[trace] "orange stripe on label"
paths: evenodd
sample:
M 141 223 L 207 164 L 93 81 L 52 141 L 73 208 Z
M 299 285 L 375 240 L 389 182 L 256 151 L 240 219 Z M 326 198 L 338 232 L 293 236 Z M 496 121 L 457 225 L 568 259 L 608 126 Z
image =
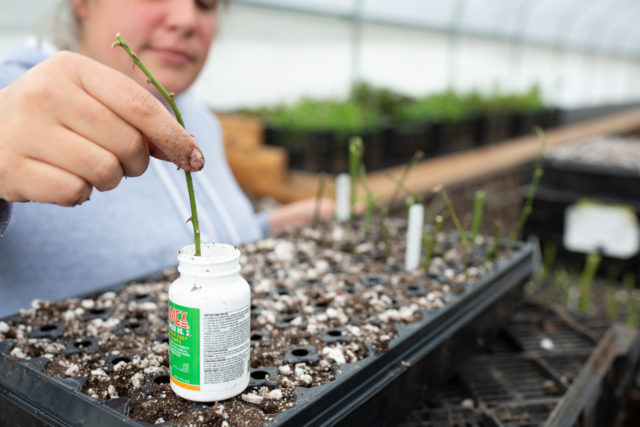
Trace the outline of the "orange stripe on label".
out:
M 170 374 L 170 378 L 173 383 L 183 388 L 196 391 L 200 391 L 200 386 L 196 385 L 192 385 L 186 384 L 177 380 L 172 376 Z

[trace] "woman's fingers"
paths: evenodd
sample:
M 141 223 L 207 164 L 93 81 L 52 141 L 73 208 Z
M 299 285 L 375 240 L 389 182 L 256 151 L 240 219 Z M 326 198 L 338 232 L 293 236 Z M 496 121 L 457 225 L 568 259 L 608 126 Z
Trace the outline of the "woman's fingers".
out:
M 56 204 L 64 206 L 74 206 L 80 204 L 89 199 L 93 187 L 86 181 L 75 174 L 43 162 L 28 158 L 22 158 L 19 163 L 13 166 L 15 170 L 12 174 L 13 180 L 7 184 L 5 199 L 11 201 L 35 201 Z
M 204 160 L 195 139 L 179 125 L 163 104 L 144 88 L 123 74 L 78 54 L 66 52 L 58 54 L 34 67 L 13 83 L 0 91 L 0 198 L 10 201 L 27 200 L 73 206 L 89 197 L 92 186 L 100 190 L 111 190 L 119 184 L 123 176 L 139 176 L 147 168 L 150 154 L 173 161 L 186 170 L 195 171 L 203 168 Z
M 122 175 L 131 177 L 140 176 L 146 169 L 148 165 L 150 152 L 150 146 L 145 142 L 144 137 L 140 132 L 128 123 L 122 120 L 113 112 L 103 104 L 91 97 L 85 96 L 81 93 L 74 97 L 78 110 L 82 111 L 82 114 L 78 114 L 76 109 L 72 110 L 68 109 L 60 112 L 60 123 L 73 134 L 83 137 L 87 142 L 91 142 L 114 155 L 115 162 L 120 162 Z M 97 185 L 95 181 L 84 174 L 80 174 L 101 190 L 110 189 L 116 186 L 103 185 Z M 104 159 L 96 156 L 92 157 L 101 162 L 98 166 L 104 165 Z M 79 150 L 83 147 L 74 143 L 74 148 Z M 95 148 L 87 146 L 95 155 Z M 73 141 L 73 135 L 66 134 Z M 70 91 L 79 90 L 72 87 Z
M 50 165 L 76 175 L 89 183 L 101 191 L 111 190 L 117 186 L 125 174 L 118 158 L 112 152 L 72 131 L 65 128 L 56 128 L 50 136 L 50 144 L 37 145 L 28 140 L 24 144 L 23 149 L 24 156 Z
M 149 138 L 158 150 L 166 157 L 183 169 L 189 171 L 199 171 L 204 165 L 204 159 L 202 153 L 195 140 L 176 120 L 165 106 L 145 88 L 123 74 L 87 58 L 80 58 L 87 62 L 86 67 L 91 68 L 92 72 L 75 72 L 74 75 L 80 85 L 93 97 L 101 101 L 117 115 Z M 63 55 L 61 61 L 68 59 Z

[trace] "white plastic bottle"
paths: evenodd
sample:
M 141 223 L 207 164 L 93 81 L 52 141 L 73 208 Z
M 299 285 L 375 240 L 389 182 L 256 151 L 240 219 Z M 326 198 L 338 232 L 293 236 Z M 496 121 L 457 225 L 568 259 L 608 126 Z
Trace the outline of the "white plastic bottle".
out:
M 180 277 L 169 286 L 169 348 L 171 388 L 178 395 L 186 399 L 203 402 L 223 400 L 239 394 L 246 388 L 249 382 L 250 332 L 250 289 L 248 283 L 240 276 L 239 251 L 231 245 L 213 243 L 201 245 L 201 256 L 195 256 L 195 248 L 192 244 L 181 249 L 178 256 Z

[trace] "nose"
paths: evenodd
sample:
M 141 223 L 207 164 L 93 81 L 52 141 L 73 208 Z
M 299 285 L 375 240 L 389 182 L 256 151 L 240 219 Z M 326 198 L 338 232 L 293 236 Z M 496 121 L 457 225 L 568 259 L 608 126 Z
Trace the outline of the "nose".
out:
M 197 14 L 198 12 L 195 0 L 171 0 L 168 6 L 165 24 L 172 30 L 180 31 L 185 36 L 190 36 L 195 33 L 197 25 Z

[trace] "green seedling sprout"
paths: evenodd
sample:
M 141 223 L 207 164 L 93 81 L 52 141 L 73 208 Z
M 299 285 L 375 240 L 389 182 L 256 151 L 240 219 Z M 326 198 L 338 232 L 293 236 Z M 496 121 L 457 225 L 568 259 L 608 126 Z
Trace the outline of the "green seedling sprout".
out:
M 535 163 L 532 181 L 525 202 L 523 209 L 514 230 L 510 233 L 507 246 L 507 250 L 511 250 L 516 240 L 520 235 L 525 224 L 532 210 L 532 205 L 539 182 L 543 174 L 542 164 L 544 152 L 547 142 L 547 137 L 543 130 L 537 126 L 534 129 L 541 142 L 539 153 Z
M 372 222 L 373 215 L 375 210 L 375 199 L 373 194 L 369 186 L 367 177 L 365 167 L 363 163 L 361 163 L 360 174 L 360 178 L 366 195 L 365 200 L 364 228 L 365 235 L 369 232 Z
M 357 187 L 361 169 L 362 159 L 364 149 L 361 137 L 355 136 L 350 139 L 349 146 L 349 172 L 351 180 L 350 203 L 350 210 L 351 220 L 355 219 L 355 207 L 357 200 Z
M 395 205 L 401 190 L 407 178 L 409 173 L 417 161 L 418 161 L 424 157 L 424 153 L 421 151 L 417 151 L 412 157 L 410 161 L 404 169 L 400 179 L 399 179 L 397 184 L 387 205 L 380 209 L 379 221 L 381 238 L 385 246 L 385 256 L 389 256 L 389 232 L 386 226 L 386 219 Z
M 321 201 L 323 196 L 324 192 L 326 177 L 326 173 L 322 173 L 319 175 L 318 186 L 315 204 L 314 214 L 312 222 L 312 228 L 316 228 L 319 221 L 319 213 Z
M 364 148 L 360 137 L 352 137 L 349 148 L 349 163 L 352 189 L 351 190 L 351 210 L 353 219 L 355 211 L 355 205 L 357 201 L 356 194 L 357 188 L 356 183 L 361 182 L 365 192 L 364 232 L 367 234 L 371 226 L 373 214 L 375 209 L 375 198 L 369 186 L 364 162 L 363 158 Z
M 429 268 L 433 255 L 437 241 L 437 237 L 442 229 L 444 221 L 442 215 L 437 215 L 434 220 L 435 224 L 432 233 L 426 233 L 423 237 L 423 243 L 426 247 L 426 252 L 424 260 L 422 266 L 423 272 L 428 273 Z
M 435 193 L 440 195 L 445 203 L 446 207 L 457 230 L 460 237 L 463 248 L 465 248 L 468 246 L 468 242 L 466 232 L 462 226 L 457 215 L 449 197 L 447 192 L 442 185 L 437 185 L 431 190 Z
M 397 185 L 397 188 L 399 188 L 409 195 L 414 201 L 424 204 L 424 198 L 416 193 L 414 192 L 405 185 L 405 183 L 400 180 L 390 173 L 388 171 L 385 176 L 392 181 Z
M 627 295 L 627 305 L 625 311 L 625 324 L 632 327 L 638 327 L 638 317 L 639 311 L 638 302 L 635 289 L 636 276 L 632 273 L 626 273 L 623 278 L 623 288 Z
M 478 190 L 475 194 L 474 201 L 474 206 L 472 223 L 470 232 L 470 236 L 471 244 L 474 245 L 479 232 L 482 221 L 484 204 L 486 199 L 486 192 L 482 190 Z
M 157 80 L 146 67 L 119 33 L 115 35 L 117 40 L 111 45 L 114 47 L 119 46 L 123 48 L 132 59 L 136 65 L 140 68 L 151 82 L 168 102 L 175 115 L 176 119 L 183 128 L 185 127 L 182 117 L 174 99 L 174 94 L 167 91 Z M 191 220 L 193 227 L 195 247 L 195 256 L 201 256 L 200 232 L 195 198 L 191 174 L 185 170 L 185 174 L 187 185 L 191 210 Z
M 605 314 L 607 319 L 616 321 L 619 311 L 619 307 L 617 294 L 617 290 L 615 286 L 611 284 L 607 284 L 606 289 L 605 287 L 606 301 Z
M 554 268 L 556 262 L 557 252 L 557 245 L 552 242 L 548 242 L 545 246 L 543 252 L 543 276 L 542 278 L 543 280 L 550 275 Z
M 567 306 L 569 299 L 569 291 L 570 287 L 568 282 L 569 280 L 569 274 L 565 268 L 558 268 L 553 272 L 552 283 L 552 289 L 557 290 L 560 295 L 559 303 L 564 307 Z
M 405 182 L 408 177 L 409 173 L 415 164 L 424 157 L 424 153 L 421 151 L 417 151 L 412 157 L 409 163 L 405 167 L 399 180 L 397 180 L 397 184 L 387 206 L 385 213 L 386 216 L 393 208 L 399 196 L 400 191 L 404 185 Z
M 467 254 L 467 250 L 469 246 L 467 238 L 466 233 L 459 220 L 454 208 L 448 195 L 446 191 L 442 185 L 438 185 L 431 190 L 436 194 L 440 194 L 448 210 L 452 220 L 457 230 L 460 237 L 461 243 L 461 250 L 464 268 L 465 272 L 465 276 L 467 276 L 467 269 L 468 265 Z
M 493 224 L 493 240 L 487 251 L 485 255 L 484 264 L 495 259 L 497 257 L 498 253 L 500 238 L 502 231 L 502 222 L 499 220 L 495 220 Z
M 591 253 L 587 255 L 585 266 L 581 275 L 579 285 L 579 290 L 578 311 L 585 314 L 589 309 L 591 305 L 591 289 L 594 278 L 601 260 L 601 256 L 596 253 Z

